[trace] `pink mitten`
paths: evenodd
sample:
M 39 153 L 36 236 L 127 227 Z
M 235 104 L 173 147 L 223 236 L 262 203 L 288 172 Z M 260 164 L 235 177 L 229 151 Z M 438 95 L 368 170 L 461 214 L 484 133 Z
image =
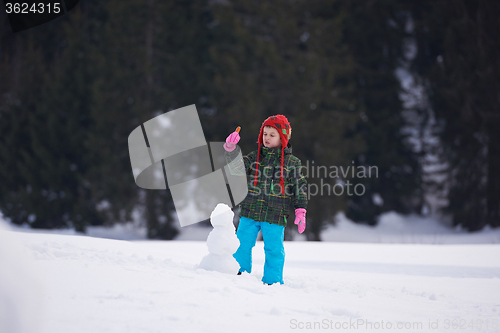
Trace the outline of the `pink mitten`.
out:
M 229 152 L 233 151 L 235 148 L 240 139 L 240 135 L 235 131 L 228 136 L 224 145 L 224 149 Z
M 299 209 L 295 209 L 295 213 L 296 217 L 294 222 L 297 226 L 298 224 L 298 229 L 299 233 L 303 233 L 306 227 L 306 219 L 305 217 L 306 213 L 306 209 L 302 208 L 297 208 Z

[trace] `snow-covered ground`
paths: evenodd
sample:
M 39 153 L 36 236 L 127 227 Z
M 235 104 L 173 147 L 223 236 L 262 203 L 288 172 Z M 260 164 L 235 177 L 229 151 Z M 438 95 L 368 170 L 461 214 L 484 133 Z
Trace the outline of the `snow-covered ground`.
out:
M 500 228 L 493 229 L 488 226 L 484 228 L 480 231 L 471 233 L 461 229 L 459 227 L 454 229 L 447 226 L 440 220 L 434 217 L 423 217 L 414 215 L 404 216 L 393 212 L 389 212 L 381 215 L 378 225 L 374 227 L 366 225 L 354 223 L 345 217 L 343 213 L 336 214 L 336 225 L 327 227 L 322 233 L 321 237 L 323 241 L 346 242 L 392 243 L 443 244 L 480 244 L 489 243 L 500 244 Z
M 338 213 L 335 218 L 336 226 L 328 225 L 321 234 L 322 241 L 343 242 L 395 243 L 440 244 L 500 244 L 500 228 L 493 229 L 486 227 L 478 232 L 470 233 L 459 228 L 454 229 L 446 226 L 440 219 L 433 217 L 422 217 L 413 215 L 405 216 L 393 212 L 389 212 L 381 215 L 378 225 L 374 227 L 355 223 L 350 220 L 342 213 Z M 147 240 L 147 230 L 140 221 L 126 224 L 117 224 L 112 227 L 88 227 L 86 235 L 88 236 L 121 240 Z M 209 225 L 194 224 L 184 227 L 179 227 L 180 233 L 175 240 L 188 241 L 206 241 L 208 235 L 213 228 Z M 73 235 L 84 235 L 71 230 L 35 230 L 11 225 L 12 229 L 27 232 L 37 232 Z M 306 237 L 295 232 L 293 241 L 305 241 Z M 3 219 L 0 214 L 0 221 Z
M 408 332 L 500 332 L 500 244 L 391 244 L 336 242 L 286 242 L 285 285 L 264 286 L 261 281 L 264 257 L 262 242 L 258 242 L 254 252 L 254 271 L 240 276 L 203 270 L 197 266 L 208 251 L 204 241 L 122 241 L 76 235 L 15 231 L 0 231 L 0 320 L 1 333 L 34 332 L 46 333 L 143 332 L 253 332 L 340 331 L 346 332 L 383 331 Z M 15 328 L 16 319 L 31 323 Z

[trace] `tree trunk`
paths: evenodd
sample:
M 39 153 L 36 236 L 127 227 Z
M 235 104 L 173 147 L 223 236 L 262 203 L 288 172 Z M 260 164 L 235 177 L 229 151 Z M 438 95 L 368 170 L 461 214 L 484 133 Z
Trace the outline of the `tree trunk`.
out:
M 488 171 L 487 194 L 487 204 L 489 224 L 494 227 L 500 227 L 500 130 L 499 132 L 500 127 L 498 123 L 492 120 L 488 126 L 489 137 L 488 146 Z

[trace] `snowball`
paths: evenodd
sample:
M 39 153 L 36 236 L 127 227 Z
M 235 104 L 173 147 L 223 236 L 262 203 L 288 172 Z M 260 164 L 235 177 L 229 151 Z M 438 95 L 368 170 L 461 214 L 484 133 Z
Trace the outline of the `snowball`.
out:
M 207 270 L 230 274 L 236 274 L 239 269 L 239 265 L 235 259 L 231 256 L 223 255 L 209 254 L 204 257 L 200 263 L 199 267 Z
M 213 211 L 210 217 L 212 226 L 214 227 L 218 226 L 227 227 L 232 227 L 234 231 L 234 227 L 233 220 L 234 214 L 229 206 L 225 204 L 221 203 L 219 203 Z
M 239 246 L 239 241 L 236 237 L 234 227 L 232 231 L 225 228 L 215 227 L 208 236 L 207 241 L 207 245 L 209 252 L 214 254 L 223 255 L 227 254 L 233 256 L 231 255 L 235 253 Z

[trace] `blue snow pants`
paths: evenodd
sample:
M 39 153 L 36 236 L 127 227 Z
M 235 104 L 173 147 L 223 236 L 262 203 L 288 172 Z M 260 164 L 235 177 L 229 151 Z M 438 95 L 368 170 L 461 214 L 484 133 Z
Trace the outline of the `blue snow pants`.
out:
M 256 243 L 258 232 L 262 230 L 264 245 L 265 257 L 264 272 L 262 282 L 269 284 L 278 283 L 283 284 L 283 273 L 285 254 L 283 243 L 284 239 L 284 231 L 285 227 L 279 225 L 266 222 L 258 222 L 252 219 L 245 217 L 241 217 L 237 231 L 237 237 L 240 242 L 240 246 L 233 256 L 240 265 L 240 272 L 246 272 L 250 273 L 252 268 L 252 250 Z

